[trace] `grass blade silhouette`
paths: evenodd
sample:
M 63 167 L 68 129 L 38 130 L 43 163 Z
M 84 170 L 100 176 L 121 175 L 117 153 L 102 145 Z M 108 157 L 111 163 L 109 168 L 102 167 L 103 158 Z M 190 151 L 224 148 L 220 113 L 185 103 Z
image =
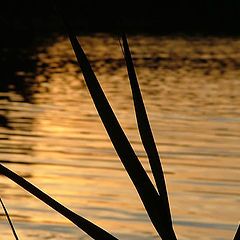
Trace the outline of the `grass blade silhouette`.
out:
M 12 230 L 14 236 L 16 240 L 20 240 L 19 239 L 16 232 L 11 220 L 7 210 L 1 198 L 0 197 L 0 201 L 6 216 L 10 226 Z
M 0 164 L 0 174 L 4 175 L 32 194 L 39 199 L 58 212 L 64 216 L 80 228 L 85 232 L 91 237 L 94 239 L 99 240 L 117 240 L 117 238 L 116 238 L 107 232 L 91 222 L 84 218 L 78 215 L 62 205 L 58 202 L 33 185 L 29 182 L 12 171 Z
M 138 127 L 142 142 L 148 157 L 154 178 L 160 197 L 162 201 L 165 217 L 168 222 L 172 224 L 170 209 L 169 205 L 168 198 L 164 176 L 160 160 L 157 149 L 151 129 L 144 104 L 140 89 L 137 78 L 127 39 L 125 34 L 123 32 L 122 36 L 123 46 L 123 51 L 127 67 L 128 74 L 132 91 L 133 98 Z
M 239 225 L 233 240 L 240 240 L 240 223 Z
M 158 194 L 150 179 L 149 178 L 132 148 L 115 115 L 96 77 L 84 52 L 74 33 L 72 31 L 66 20 L 62 17 L 74 51 L 85 80 L 87 86 L 96 108 L 116 151 L 128 174 L 136 188 L 148 214 L 155 228 L 163 240 L 175 240 L 176 238 L 172 228 L 162 215 L 163 211 L 164 211 Z

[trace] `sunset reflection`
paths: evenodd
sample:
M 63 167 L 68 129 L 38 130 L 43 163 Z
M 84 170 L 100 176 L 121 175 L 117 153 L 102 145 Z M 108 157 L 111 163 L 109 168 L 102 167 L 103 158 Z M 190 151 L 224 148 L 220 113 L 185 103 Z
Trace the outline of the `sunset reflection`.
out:
M 134 35 L 129 39 L 140 84 L 164 168 L 175 227 L 180 239 L 217 239 L 231 239 L 239 218 L 239 185 L 240 177 L 239 172 L 240 112 L 239 108 L 240 98 L 239 66 L 240 62 L 240 39 L 201 37 L 181 38 Z M 0 153 L 1 161 L 68 207 L 122 239 L 154 239 L 157 235 L 150 222 L 131 182 L 118 158 L 99 118 L 85 85 L 68 40 L 59 36 L 54 43 L 39 47 L 36 75 L 31 86 L 31 102 L 25 101 L 20 94 L 13 91 L 7 93 L 10 100 L 0 98 L 0 105 L 7 117 L 9 127 L 1 127 L 0 140 Z M 97 34 L 92 36 L 81 36 L 80 40 L 88 56 L 108 98 L 127 135 L 148 173 L 150 169 L 137 131 L 132 100 L 121 50 L 116 39 L 106 34 Z M 1 176 L 1 191 L 10 209 L 21 237 L 27 240 L 34 239 L 63 239 L 87 239 L 83 233 L 78 231 L 65 219 Z M 6 231 L 4 216 L 0 214 L 0 233 L 7 237 L 11 234 Z

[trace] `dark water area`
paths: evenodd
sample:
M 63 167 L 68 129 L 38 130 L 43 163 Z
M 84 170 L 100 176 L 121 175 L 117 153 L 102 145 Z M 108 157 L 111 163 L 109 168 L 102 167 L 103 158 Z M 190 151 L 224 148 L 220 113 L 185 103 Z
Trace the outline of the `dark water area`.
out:
M 29 41 L 14 41 L 16 47 L 12 48 L 12 42 L 5 41 L 1 61 L 4 65 L 4 74 L 1 78 L 0 105 L 1 124 L 0 129 L 0 162 L 21 175 L 73 210 L 107 230 L 120 239 L 157 239 L 157 235 L 150 222 L 132 184 L 118 158 L 109 140 L 93 105 L 69 42 L 66 37 L 58 35 L 43 38 L 29 37 Z M 240 67 L 240 41 L 239 37 L 166 36 L 139 34 L 131 34 L 129 40 L 141 88 L 158 148 L 162 161 L 168 189 L 174 224 L 178 239 L 182 240 L 199 239 L 232 239 L 239 220 L 240 198 L 240 153 L 239 149 L 240 137 L 240 83 L 239 79 Z M 126 69 L 117 35 L 106 34 L 86 34 L 79 37 L 100 82 L 119 120 L 149 175 L 152 179 L 150 168 L 138 134 Z M 8 208 L 20 237 L 28 240 L 39 239 L 89 239 L 86 235 L 56 213 L 1 175 L 0 180 L 1 196 Z M 4 216 L 0 211 L 0 234 L 5 240 L 13 238 Z
M 12 28 L 22 33 L 20 38 L 28 39 L 29 35 L 39 36 L 41 33 L 64 32 L 59 11 L 63 13 L 74 28 L 75 32 L 83 32 L 87 33 L 94 32 L 118 32 L 123 30 L 129 33 L 147 33 L 164 35 L 180 33 L 189 34 L 240 35 L 239 24 L 240 5 L 239 1 L 231 0 L 222 2 L 202 0 L 200 1 L 141 1 L 113 2 L 105 1 L 84 1 L 86 2 L 71 0 L 67 1 L 44 1 L 38 2 L 27 0 L 20 1 L 14 0 L 3 2 L 0 11 L 0 23 L 3 37 L 6 37 L 6 33 Z

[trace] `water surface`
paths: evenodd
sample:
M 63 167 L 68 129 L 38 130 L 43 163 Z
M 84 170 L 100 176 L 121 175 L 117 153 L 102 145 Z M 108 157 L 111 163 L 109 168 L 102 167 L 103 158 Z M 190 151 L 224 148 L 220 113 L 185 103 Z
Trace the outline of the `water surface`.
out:
M 160 154 L 165 174 L 175 229 L 179 240 L 204 239 L 219 240 L 232 239 L 238 223 L 240 214 L 240 108 L 240 38 L 188 37 L 163 37 L 138 35 L 128 37 L 142 91 L 154 135 Z M 28 98 L 10 88 L 10 91 L 1 93 L 0 104 L 1 114 L 7 123 L 0 128 L 0 162 L 16 172 L 74 211 L 102 227 L 120 239 L 133 240 L 158 239 L 157 235 L 130 180 L 112 146 L 95 109 L 85 85 L 68 40 L 63 37 L 58 37 L 47 44 L 39 47 L 36 73 L 18 72 L 19 76 L 23 77 L 27 87 Z M 151 171 L 138 134 L 127 74 L 118 40 L 115 36 L 97 34 L 79 37 L 101 84 L 120 122 L 149 175 Z M 4 177 L 0 177 L 0 185 L 1 195 L 13 219 L 20 239 L 31 240 L 90 239 L 84 233 L 51 209 Z M 3 240 L 12 239 L 11 231 L 1 210 L 0 215 L 0 235 Z

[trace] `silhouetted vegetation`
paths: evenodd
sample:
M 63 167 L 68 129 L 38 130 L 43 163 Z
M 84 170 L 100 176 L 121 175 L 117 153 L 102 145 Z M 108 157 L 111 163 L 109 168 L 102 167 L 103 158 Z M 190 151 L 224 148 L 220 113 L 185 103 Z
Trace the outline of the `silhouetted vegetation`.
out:
M 9 224 L 12 230 L 14 236 L 16 240 L 18 240 L 18 237 L 12 222 L 9 215 L 7 210 L 1 198 L 0 197 L 0 201 L 6 216 Z

